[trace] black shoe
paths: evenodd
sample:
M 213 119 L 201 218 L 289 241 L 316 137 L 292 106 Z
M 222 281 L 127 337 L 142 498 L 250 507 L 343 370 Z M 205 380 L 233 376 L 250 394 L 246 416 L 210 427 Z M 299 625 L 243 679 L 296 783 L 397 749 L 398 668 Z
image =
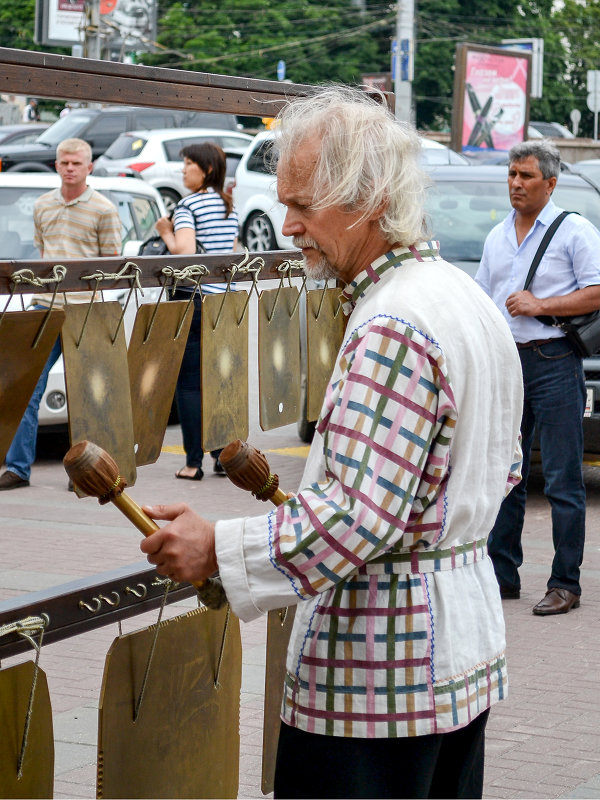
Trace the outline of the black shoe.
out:
M 30 481 L 22 478 L 17 474 L 7 469 L 0 477 L 0 491 L 4 490 L 8 490 L 21 487 L 25 487 L 30 485 Z
M 215 474 L 223 476 L 227 476 L 225 470 L 223 466 L 218 458 L 216 458 L 214 462 L 214 465 L 213 470 Z
M 509 587 L 501 586 L 501 584 L 499 588 L 500 592 L 501 599 L 520 599 L 520 588 Z

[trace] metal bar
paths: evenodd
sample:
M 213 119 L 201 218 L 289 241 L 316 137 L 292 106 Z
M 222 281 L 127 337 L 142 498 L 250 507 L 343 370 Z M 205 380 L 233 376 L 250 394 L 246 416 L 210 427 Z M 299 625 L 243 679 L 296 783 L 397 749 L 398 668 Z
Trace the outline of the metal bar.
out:
M 219 111 L 252 116 L 275 116 L 290 97 L 305 95 L 312 88 L 306 85 L 212 74 L 193 71 L 125 64 L 7 48 L 0 48 L 0 92 L 22 94 L 61 99 L 68 95 L 71 99 L 110 103 L 169 108 L 182 108 L 193 111 Z
M 140 268 L 140 281 L 143 286 L 161 286 L 166 282 L 161 270 L 168 266 L 178 269 L 200 263 L 206 266 L 208 273 L 200 278 L 201 283 L 228 282 L 230 275 L 230 271 L 233 266 L 238 267 L 247 260 L 245 253 L 231 253 L 227 254 L 173 256 L 151 256 L 128 258 L 122 256 L 86 259 L 66 259 L 59 262 L 67 268 L 67 273 L 60 285 L 59 291 L 91 290 L 90 281 L 82 281 L 80 277 L 89 275 L 96 270 L 101 270 L 107 274 L 116 274 L 128 264 L 134 264 Z M 54 265 L 58 262 L 56 260 L 0 261 L 0 295 L 9 294 L 14 288 L 15 295 L 32 293 L 35 289 L 30 284 L 20 283 L 14 286 L 11 281 L 11 275 L 22 268 L 31 269 L 36 277 L 47 278 L 52 277 Z M 280 279 L 280 274 L 277 269 L 285 261 L 302 258 L 300 252 L 296 250 L 288 251 L 273 251 L 257 254 L 265 263 L 258 276 L 259 279 Z M 125 278 L 118 280 L 102 282 L 102 289 L 128 288 L 132 283 Z M 238 270 L 235 274 L 235 281 L 252 280 L 254 273 L 248 273 Z
M 0 602 L 0 626 L 32 616 L 39 616 L 43 613 L 49 617 L 49 623 L 44 633 L 44 645 L 56 642 L 157 608 L 162 604 L 165 588 L 155 580 L 162 579 L 155 570 L 147 568 L 147 562 L 143 561 L 117 569 Z M 31 649 L 31 644 L 15 633 L 0 638 L 0 660 Z M 189 584 L 177 584 L 168 593 L 167 602 L 171 603 L 197 595 L 194 587 Z

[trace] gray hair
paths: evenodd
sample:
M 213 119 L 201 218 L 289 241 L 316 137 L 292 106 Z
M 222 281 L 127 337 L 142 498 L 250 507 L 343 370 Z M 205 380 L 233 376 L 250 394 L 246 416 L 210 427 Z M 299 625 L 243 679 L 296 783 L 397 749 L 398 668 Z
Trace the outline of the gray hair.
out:
M 543 178 L 558 177 L 560 173 L 560 151 L 554 143 L 547 139 L 540 140 L 530 140 L 519 143 L 513 146 L 509 152 L 509 164 L 521 161 L 531 156 L 537 159 Z
M 81 151 L 86 152 L 87 160 L 91 162 L 92 160 L 92 150 L 89 144 L 85 140 L 77 138 L 69 138 L 60 142 L 57 147 L 56 154 L 58 159 L 62 153 L 72 153 Z
M 290 102 L 280 113 L 279 135 L 275 137 L 275 147 L 281 160 L 287 160 L 293 157 L 299 145 L 309 137 L 318 136 L 321 145 L 318 162 L 313 175 L 314 207 L 322 209 L 337 206 L 362 212 L 361 220 L 382 208 L 379 225 L 386 242 L 410 246 L 425 238 L 424 203 L 426 190 L 430 181 L 420 167 L 421 140 L 412 126 L 395 119 L 386 106 L 373 99 L 363 91 L 340 86 L 329 86 Z

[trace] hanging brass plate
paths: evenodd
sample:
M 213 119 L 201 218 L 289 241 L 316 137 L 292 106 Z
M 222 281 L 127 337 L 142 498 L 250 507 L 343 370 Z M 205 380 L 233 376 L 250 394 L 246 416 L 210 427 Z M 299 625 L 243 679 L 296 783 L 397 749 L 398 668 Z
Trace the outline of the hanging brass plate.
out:
M 239 778 L 239 711 L 241 680 L 241 647 L 238 618 L 230 614 L 221 655 L 227 608 L 218 611 L 196 610 L 161 623 L 152 657 L 149 661 L 156 626 L 116 638 L 107 655 L 99 705 L 98 777 L 97 798 L 237 798 Z M 142 703 L 135 723 L 134 712 L 149 664 Z M 219 664 L 218 687 L 213 686 Z
M 267 630 L 265 685 L 264 717 L 263 734 L 263 752 L 261 790 L 265 795 L 273 791 L 275 766 L 279 734 L 287 649 L 295 614 L 295 606 L 286 608 L 273 610 L 268 613 Z
M 300 336 L 298 302 L 298 290 L 295 286 L 261 292 L 258 304 L 259 403 L 260 425 L 263 430 L 268 430 L 297 422 L 299 414 L 300 392 Z
M 89 304 L 70 304 L 65 309 L 66 316 L 62 331 L 62 341 L 69 414 L 70 439 L 72 444 L 85 440 L 92 441 L 112 456 L 129 486 L 134 485 L 136 476 L 133 427 L 125 335 L 122 324 L 113 344 L 122 311 L 118 302 L 94 302 L 86 322 Z
M 0 670 L 0 770 L 0 798 L 52 798 L 54 781 L 54 746 L 52 712 L 46 677 L 42 669 L 38 669 L 34 698 L 22 764 L 22 776 L 18 779 L 17 768 L 21 754 L 26 718 L 36 665 L 31 661 Z
M 201 391 L 202 443 L 205 451 L 221 448 L 235 439 L 247 440 L 248 434 L 248 316 L 247 309 L 248 295 L 242 291 L 230 291 L 220 294 L 203 296 L 201 331 Z
M 65 317 L 62 310 L 52 309 L 42 333 L 35 347 L 33 345 L 48 313 L 44 310 L 7 312 L 0 326 L 0 463 L 2 463 L 28 404 L 54 343 L 58 337 Z
M 340 288 L 330 288 L 325 290 L 315 290 L 307 292 L 307 417 L 309 421 L 316 420 L 320 413 L 325 393 L 335 364 L 338 351 L 343 339 L 345 319 L 339 303 Z
M 187 301 L 162 302 L 157 305 L 144 304 L 138 309 L 127 352 L 135 446 L 136 466 L 155 463 L 159 457 L 172 405 L 177 379 L 193 314 L 193 305 L 189 306 Z

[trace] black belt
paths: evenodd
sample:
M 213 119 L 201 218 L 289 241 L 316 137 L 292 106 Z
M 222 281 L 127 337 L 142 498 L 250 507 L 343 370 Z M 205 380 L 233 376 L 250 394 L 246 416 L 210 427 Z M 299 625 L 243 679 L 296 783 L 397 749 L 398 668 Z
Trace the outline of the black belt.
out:
M 554 341 L 562 337 L 552 337 L 552 338 L 533 340 L 526 342 L 515 342 L 518 350 L 525 349 L 537 347 Z

